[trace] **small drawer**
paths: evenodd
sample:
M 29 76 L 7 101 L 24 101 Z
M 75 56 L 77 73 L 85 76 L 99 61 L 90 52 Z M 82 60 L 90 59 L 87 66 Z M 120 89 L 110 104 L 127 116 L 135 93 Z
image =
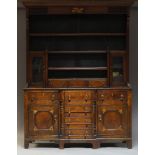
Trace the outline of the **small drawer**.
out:
M 70 136 L 75 136 L 79 135 L 87 137 L 88 136 L 92 135 L 93 133 L 91 128 L 90 130 L 88 129 L 83 130 L 85 129 L 66 129 L 65 131 L 65 135 Z
M 93 129 L 91 124 L 86 124 L 88 125 L 84 124 L 65 124 L 65 129 L 80 129 L 84 130 L 89 129 L 89 130 Z
M 65 108 L 65 112 L 70 114 L 71 113 L 80 113 L 78 112 L 89 113 L 90 112 L 91 114 L 92 110 L 92 106 L 66 106 Z
M 65 123 L 92 123 L 92 119 L 89 117 L 85 116 L 85 117 L 80 118 L 82 117 L 66 117 L 65 119 Z
M 115 100 L 126 101 L 127 99 L 127 92 L 125 91 L 115 91 L 113 95 L 113 99 Z
M 126 101 L 127 101 L 127 92 L 125 91 L 108 90 L 104 90 L 102 91 L 98 91 L 98 100 L 101 101 L 103 102 L 101 103 L 109 104 L 113 104 L 122 103 Z
M 99 100 L 112 100 L 112 91 L 106 90 L 100 90 L 102 91 L 98 91 L 98 95 L 97 95 Z
M 91 118 L 92 117 L 92 113 L 72 113 L 68 114 L 70 113 L 65 113 L 65 117 L 81 117 L 79 118 L 87 117 Z
M 93 91 L 85 90 L 81 90 L 79 91 L 66 91 L 64 95 L 65 95 L 65 100 L 70 102 L 75 100 L 79 100 L 77 101 L 81 100 L 85 101 L 89 100 L 93 100 L 94 99 L 94 95 Z
M 70 106 L 76 105 L 80 105 L 78 106 L 85 105 L 92 105 L 93 103 L 93 101 L 89 100 L 71 100 L 73 101 L 69 100 L 64 102 L 66 103 L 64 104 L 68 105 L 72 105 Z
M 29 92 L 28 94 L 28 98 L 30 102 L 30 103 L 35 104 L 48 104 L 49 102 L 49 104 L 54 102 L 58 100 L 59 98 L 59 97 L 58 93 L 52 92 L 53 93 L 49 92 Z

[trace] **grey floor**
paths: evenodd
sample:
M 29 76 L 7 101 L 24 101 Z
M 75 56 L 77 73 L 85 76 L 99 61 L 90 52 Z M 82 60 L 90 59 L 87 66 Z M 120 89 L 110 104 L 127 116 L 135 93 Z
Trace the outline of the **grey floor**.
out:
M 137 145 L 134 141 L 133 146 L 133 148 L 131 149 L 127 149 L 125 144 L 120 145 L 120 147 L 110 144 L 102 145 L 102 147 L 98 149 L 93 149 L 92 150 L 91 145 L 86 145 L 82 144 L 79 146 L 73 144 L 72 146 L 68 145 L 70 146 L 67 145 L 65 149 L 62 150 L 57 147 L 56 145 L 48 144 L 30 144 L 30 145 L 29 149 L 24 149 L 23 144 L 23 135 L 22 133 L 18 133 L 18 145 L 17 152 L 18 150 L 18 155 L 81 155 L 79 154 L 84 155 L 138 155 L 138 150 Z

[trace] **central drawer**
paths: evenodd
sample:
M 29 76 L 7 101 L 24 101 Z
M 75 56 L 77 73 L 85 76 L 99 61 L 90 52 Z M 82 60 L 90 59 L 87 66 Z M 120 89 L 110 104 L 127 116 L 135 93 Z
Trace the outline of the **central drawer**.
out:
M 91 113 L 93 110 L 92 106 L 82 105 L 78 106 L 80 105 L 71 105 L 73 106 L 69 105 L 65 105 L 65 110 L 64 108 L 65 113 L 70 113 L 68 114 L 73 113 Z
M 68 117 L 65 117 L 65 123 L 73 123 L 71 122 L 78 123 L 92 123 L 92 120 L 90 116 L 76 117 L 72 117 L 74 116 L 70 117 L 72 116 Z
M 74 139 L 72 138 L 82 139 L 80 138 L 85 139 L 92 138 L 93 134 L 94 130 L 93 132 L 92 124 L 88 123 L 90 124 L 84 124 L 80 123 L 82 124 L 78 124 L 74 123 L 76 124 L 65 124 L 64 133 L 65 138 L 70 138 Z
M 95 98 L 95 96 L 94 91 L 88 90 L 74 90 L 70 91 L 66 91 L 64 92 L 64 96 L 63 96 L 65 101 L 72 103 L 70 102 L 75 101 L 80 101 L 78 100 L 82 101 L 85 101 L 86 102 L 90 100 L 94 100 Z

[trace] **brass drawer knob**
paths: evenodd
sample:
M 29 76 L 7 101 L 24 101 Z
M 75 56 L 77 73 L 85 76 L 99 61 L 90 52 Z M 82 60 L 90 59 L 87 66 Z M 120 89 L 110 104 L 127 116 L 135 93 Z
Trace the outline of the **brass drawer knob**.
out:
M 105 95 L 103 93 L 101 96 L 102 100 L 104 100 Z
M 99 121 L 102 121 L 102 115 L 100 114 L 98 115 Z
M 37 112 L 37 110 L 33 110 L 33 114 L 36 114 Z
M 50 130 L 53 131 L 54 129 L 53 125 L 52 127 L 51 125 Z
M 122 108 L 121 110 L 120 108 L 119 113 L 122 114 L 123 112 Z
M 53 116 L 54 111 L 52 110 L 50 112 Z
M 123 101 L 124 99 L 124 95 L 122 93 L 120 96 L 120 101 Z
M 84 8 L 81 8 L 75 7 L 73 8 L 72 9 L 72 13 L 83 13 L 84 12 Z

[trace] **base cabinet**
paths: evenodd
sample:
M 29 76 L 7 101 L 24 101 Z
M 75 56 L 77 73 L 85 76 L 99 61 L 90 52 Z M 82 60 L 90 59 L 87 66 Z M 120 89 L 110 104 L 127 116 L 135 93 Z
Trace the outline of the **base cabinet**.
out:
M 24 93 L 25 105 L 25 148 L 28 148 L 29 144 L 33 141 L 39 140 L 54 141 L 59 143 L 60 148 L 64 148 L 64 143 L 71 143 L 75 141 L 79 142 L 88 143 L 92 143 L 93 148 L 98 148 L 100 144 L 106 142 L 107 140 L 111 142 L 119 141 L 126 142 L 129 149 L 132 146 L 131 141 L 131 89 L 118 90 L 120 89 L 90 90 L 64 90 L 36 89 L 25 89 Z

